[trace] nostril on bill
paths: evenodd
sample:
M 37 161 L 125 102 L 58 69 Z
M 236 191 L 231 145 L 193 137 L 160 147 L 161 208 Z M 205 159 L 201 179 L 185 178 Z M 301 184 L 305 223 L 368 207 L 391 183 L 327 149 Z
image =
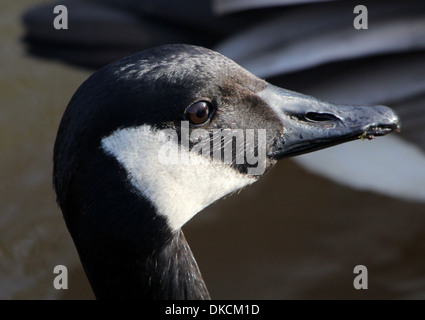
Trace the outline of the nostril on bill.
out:
M 326 113 L 308 112 L 305 116 L 307 120 L 315 122 L 316 122 L 335 121 L 340 119 L 332 114 Z

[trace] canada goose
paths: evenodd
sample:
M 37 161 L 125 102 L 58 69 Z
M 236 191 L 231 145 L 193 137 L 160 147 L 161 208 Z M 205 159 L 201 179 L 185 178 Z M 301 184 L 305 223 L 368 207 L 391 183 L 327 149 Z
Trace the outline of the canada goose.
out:
M 258 78 L 221 54 L 201 47 L 186 45 L 167 45 L 146 50 L 103 67 L 84 82 L 72 97 L 60 123 L 54 149 L 54 169 L 53 176 L 57 199 L 91 285 L 97 298 L 146 299 L 209 299 L 209 294 L 181 228 L 191 217 L 208 205 L 224 196 L 256 181 L 280 159 L 361 138 L 380 136 L 399 129 L 399 119 L 391 109 L 383 106 L 370 107 L 333 105 L 301 94 L 276 87 Z M 226 130 L 240 130 L 247 138 L 240 143 L 247 149 L 239 149 L 237 136 L 226 142 L 221 135 L 214 144 L 215 134 Z M 206 133 L 206 154 L 195 143 L 204 140 L 192 136 L 197 132 Z M 165 145 L 168 157 L 181 160 L 165 163 L 160 155 Z M 230 145 L 232 161 L 225 161 L 222 151 Z M 248 157 L 249 146 L 257 162 L 251 162 Z M 182 161 L 179 156 L 194 159 L 196 163 Z M 248 141 L 248 129 L 253 131 L 253 139 Z M 190 134 L 189 142 L 183 139 L 186 134 Z M 173 131 L 178 139 L 172 139 Z M 263 166 L 263 170 L 252 170 Z

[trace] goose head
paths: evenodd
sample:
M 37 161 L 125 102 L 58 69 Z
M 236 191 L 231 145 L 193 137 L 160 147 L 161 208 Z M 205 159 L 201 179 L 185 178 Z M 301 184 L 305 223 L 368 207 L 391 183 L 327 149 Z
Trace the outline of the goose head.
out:
M 54 184 L 58 201 L 84 267 L 97 297 L 186 298 L 207 298 L 208 293 L 189 249 L 182 236 L 181 228 L 193 216 L 211 203 L 256 181 L 280 159 L 312 151 L 357 139 L 383 135 L 399 129 L 399 118 L 390 108 L 383 106 L 345 106 L 332 104 L 295 92 L 276 87 L 257 77 L 221 54 L 201 47 L 186 45 L 166 45 L 141 52 L 106 66 L 96 72 L 83 83 L 71 99 L 59 127 L 54 150 Z M 161 263 L 168 264 L 167 273 L 160 267 Z M 198 287 L 200 294 L 190 288 Z

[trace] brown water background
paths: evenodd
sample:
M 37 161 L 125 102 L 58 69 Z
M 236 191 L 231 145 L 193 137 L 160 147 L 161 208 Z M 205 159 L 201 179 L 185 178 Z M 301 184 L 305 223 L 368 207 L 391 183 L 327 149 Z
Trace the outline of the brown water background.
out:
M 425 204 L 402 201 L 371 193 L 355 191 L 307 172 L 290 160 L 284 160 L 259 182 L 237 194 L 213 205 L 201 212 L 183 228 L 214 299 L 376 299 L 387 298 L 394 299 L 425 298 Z M 93 295 L 84 274 L 77 254 L 56 203 L 51 181 L 53 143 L 60 118 L 71 96 L 92 71 L 28 56 L 20 39 L 23 31 L 20 21 L 21 14 L 33 2 L 28 0 L 3 0 L 0 5 L 0 299 L 92 299 Z M 67 266 L 69 271 L 69 290 L 55 290 L 53 286 L 53 268 L 59 264 Z M 353 268 L 359 264 L 367 266 L 369 273 L 369 290 L 355 290 L 353 286 Z

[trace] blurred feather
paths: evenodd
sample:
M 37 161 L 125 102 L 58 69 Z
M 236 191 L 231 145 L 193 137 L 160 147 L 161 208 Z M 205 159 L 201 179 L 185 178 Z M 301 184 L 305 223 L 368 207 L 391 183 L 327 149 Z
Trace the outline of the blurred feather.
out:
M 284 6 L 295 5 L 307 3 L 319 2 L 334 1 L 338 0 L 213 0 L 213 4 L 214 12 L 219 15 L 228 14 L 239 12 L 246 10 L 261 9 L 269 7 Z
M 260 20 L 251 18 L 255 13 L 249 13 L 234 17 L 217 17 L 212 10 L 210 0 L 182 0 L 178 1 L 160 0 L 146 0 L 142 1 L 132 0 L 123 1 L 113 0 L 104 1 L 98 0 L 65 0 L 58 2 L 38 5 L 25 12 L 23 16 L 23 21 L 25 28 L 24 40 L 30 53 L 42 57 L 59 59 L 69 63 L 91 68 L 98 68 L 120 58 L 151 47 L 168 43 L 189 43 L 209 47 L 232 32 L 242 30 Z M 69 26 L 68 30 L 56 30 L 53 26 L 54 15 L 53 10 L 56 5 L 63 5 L 67 7 Z M 264 14 L 264 20 L 270 14 Z
M 371 55 L 383 54 L 425 48 L 425 7 L 423 2 L 409 1 L 409 5 L 391 2 L 383 5 L 374 1 L 367 4 L 370 24 L 368 30 L 356 30 L 353 26 L 353 4 L 344 2 L 297 7 L 290 11 L 286 12 L 271 20 L 232 36 L 220 43 L 215 49 L 239 63 L 258 76 L 269 77 L 285 73 L 297 71 L 323 64 L 343 60 L 359 58 Z

